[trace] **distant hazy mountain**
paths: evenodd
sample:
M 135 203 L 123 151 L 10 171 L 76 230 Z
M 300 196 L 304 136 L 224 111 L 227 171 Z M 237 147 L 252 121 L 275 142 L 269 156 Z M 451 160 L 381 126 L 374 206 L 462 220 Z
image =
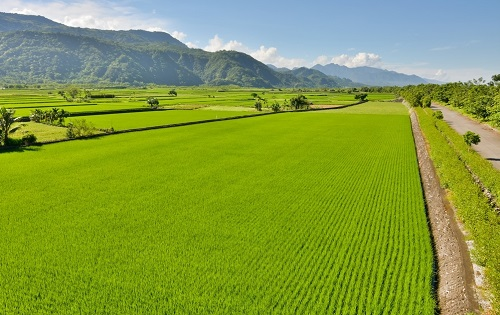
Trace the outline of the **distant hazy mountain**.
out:
M 317 70 L 304 67 L 299 68 L 295 68 L 292 70 L 284 70 L 287 68 L 282 68 L 277 70 L 285 74 L 289 73 L 300 79 L 304 82 L 304 86 L 329 87 L 356 87 L 361 85 L 348 79 L 331 76 L 325 74 Z
M 425 78 L 427 79 L 425 79 L 428 83 L 442 85 L 440 84 L 445 84 L 447 83 L 442 81 L 430 79 Z
M 123 31 L 112 31 L 69 27 L 52 21 L 43 17 L 4 13 L 0 13 L 0 83 L 46 83 L 50 82 L 69 83 L 114 83 L 140 85 L 150 83 L 172 85 L 235 85 L 253 87 L 336 87 L 356 85 L 351 81 L 324 75 L 319 72 L 306 74 L 300 71 L 276 71 L 246 54 L 233 51 L 221 51 L 213 53 L 190 48 L 166 33 L 137 30 Z
M 327 65 L 316 65 L 312 68 L 322 72 L 328 75 L 344 78 L 367 85 L 376 86 L 396 86 L 415 85 L 428 83 L 426 80 L 415 75 L 408 75 L 391 71 L 370 67 L 363 67 L 351 68 L 331 63 Z

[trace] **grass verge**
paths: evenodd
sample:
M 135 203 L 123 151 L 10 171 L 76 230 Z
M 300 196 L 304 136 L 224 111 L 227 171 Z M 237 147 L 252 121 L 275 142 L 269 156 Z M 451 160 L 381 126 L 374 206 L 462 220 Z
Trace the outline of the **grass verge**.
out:
M 478 154 L 465 145 L 461 136 L 452 129 L 444 122 L 433 118 L 430 111 L 416 108 L 422 130 L 430 147 L 430 153 L 435 165 L 442 186 L 447 190 L 450 201 L 457 210 L 457 215 L 469 233 L 468 237 L 474 242 L 473 258 L 477 264 L 484 266 L 489 289 L 492 293 L 492 304 L 494 309 L 498 311 L 500 307 L 500 217 L 493 208 L 477 181 L 478 180 L 496 196 L 498 196 L 498 183 L 500 183 L 500 173 Z

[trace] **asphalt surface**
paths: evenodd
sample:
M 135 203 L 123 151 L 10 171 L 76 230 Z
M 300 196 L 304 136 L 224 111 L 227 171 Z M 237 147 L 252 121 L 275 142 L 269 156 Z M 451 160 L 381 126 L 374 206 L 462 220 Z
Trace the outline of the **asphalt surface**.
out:
M 473 149 L 486 159 L 490 161 L 495 168 L 500 170 L 500 132 L 487 125 L 481 124 L 450 109 L 436 104 L 432 104 L 431 109 L 434 110 L 441 110 L 445 121 L 460 134 L 465 134 L 468 130 L 480 135 L 480 143 L 477 145 L 472 145 Z

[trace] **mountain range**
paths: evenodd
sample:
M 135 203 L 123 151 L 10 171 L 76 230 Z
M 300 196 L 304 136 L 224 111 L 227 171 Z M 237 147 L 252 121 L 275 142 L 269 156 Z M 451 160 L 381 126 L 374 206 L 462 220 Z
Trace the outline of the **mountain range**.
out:
M 332 64 L 324 66 L 318 65 L 312 68 L 282 69 L 266 65 L 246 54 L 234 51 L 207 52 L 200 49 L 192 49 L 165 32 L 152 32 L 141 30 L 117 31 L 70 27 L 50 20 L 44 17 L 0 12 L 0 83 L 24 83 L 33 84 L 52 83 L 119 84 L 136 85 L 151 84 L 194 86 L 199 85 L 235 85 L 249 87 L 288 87 L 321 88 L 354 87 L 368 85 L 380 86 L 387 85 L 402 85 L 427 83 L 421 78 L 369 67 L 349 68 Z

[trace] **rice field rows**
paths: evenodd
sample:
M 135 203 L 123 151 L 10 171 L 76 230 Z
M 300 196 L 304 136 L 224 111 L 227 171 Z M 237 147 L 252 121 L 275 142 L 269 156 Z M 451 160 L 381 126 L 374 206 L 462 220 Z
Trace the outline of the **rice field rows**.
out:
M 0 182 L 0 190 L 5 193 L 0 200 L 0 313 L 110 313 L 253 314 L 264 313 L 291 314 L 434 314 L 432 283 L 433 256 L 408 115 L 394 112 L 390 115 L 348 114 L 339 110 L 334 114 L 325 112 L 284 114 L 111 136 L 105 138 L 56 144 L 19 152 L 0 154 L 4 177 L 13 180 Z
M 171 89 L 166 87 L 162 88 L 146 89 L 89 89 L 92 95 L 110 94 L 116 96 L 112 98 L 94 98 L 88 102 L 66 101 L 58 92 L 66 89 L 62 87 L 58 89 L 36 89 L 0 90 L 0 106 L 16 109 L 16 116 L 28 116 L 35 108 L 48 109 L 54 107 L 61 108 L 71 113 L 81 112 L 132 109 L 146 107 L 146 101 L 150 96 L 159 99 L 160 106 L 169 107 L 198 107 L 213 106 L 254 108 L 255 100 L 251 94 L 256 93 L 268 102 L 264 105 L 269 106 L 275 102 L 283 103 L 298 94 L 302 93 L 313 103 L 319 105 L 344 105 L 356 102 L 354 94 L 322 91 L 318 92 L 306 92 L 291 90 L 248 89 L 240 88 L 227 89 L 207 88 L 176 88 L 177 94 L 176 98 L 167 94 Z M 376 93 L 370 93 L 369 100 L 390 100 L 395 98 L 394 94 Z
M 70 117 L 66 119 L 66 124 L 76 119 L 84 119 L 94 124 L 95 128 L 114 128 L 114 130 L 120 130 L 145 127 L 171 124 L 214 119 L 241 116 L 252 114 L 259 114 L 255 111 L 238 111 L 216 110 L 167 110 L 163 111 L 153 111 L 133 113 L 109 114 L 97 115 L 81 117 Z

